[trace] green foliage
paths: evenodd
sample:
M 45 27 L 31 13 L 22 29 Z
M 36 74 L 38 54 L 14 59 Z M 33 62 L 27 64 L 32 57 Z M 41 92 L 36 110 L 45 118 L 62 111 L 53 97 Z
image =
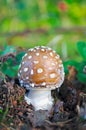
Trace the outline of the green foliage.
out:
M 17 76 L 17 74 L 20 62 L 21 62 L 22 58 L 25 53 L 26 52 L 21 52 L 17 54 L 16 55 L 14 58 L 7 57 L 9 58 L 4 62 L 1 62 L 0 66 L 0 70 L 2 73 L 11 77 L 13 77 Z M 6 56 L 6 54 L 11 53 L 9 52 L 14 53 L 16 52 L 16 51 L 15 47 L 11 46 L 6 46 L 4 50 L 1 52 L 1 56 Z
M 54 37 L 56 37 L 56 35 L 63 35 L 64 38 L 62 42 L 65 42 L 67 43 L 68 55 L 69 57 L 67 58 L 73 58 L 72 53 L 75 54 L 75 58 L 77 57 L 76 53 L 73 53 L 74 45 L 75 42 L 80 39 L 86 40 L 85 32 L 84 30 L 85 28 L 84 27 L 86 24 L 85 20 L 86 16 L 86 9 L 85 4 L 86 6 L 86 1 L 84 0 L 75 0 L 77 1 L 71 0 L 53 0 L 28 0 L 4 0 L 0 1 L 0 46 L 2 46 L 4 42 L 2 41 L 6 40 L 9 45 L 27 47 L 25 48 L 29 47 L 28 48 L 39 45 L 46 45 L 51 42 Z M 72 47 L 73 45 L 73 49 L 70 48 L 70 43 Z M 70 37 L 70 33 L 74 35 Z M 77 30 L 77 29 L 80 25 L 80 29 Z M 78 37 L 76 33 L 76 31 L 78 33 Z M 64 31 L 66 35 L 64 35 Z M 68 38 L 65 37 L 68 36 Z M 55 43 L 58 44 L 58 43 L 59 42 Z M 68 42 L 69 39 L 69 44 Z M 67 31 L 66 29 L 67 27 Z
M 13 59 L 9 59 L 9 61 L 7 61 L 4 63 L 2 65 L 1 69 L 4 74 L 9 76 L 12 77 L 17 76 L 17 72 L 19 65 L 15 65 L 15 67 L 12 62 L 11 64 L 12 60 Z
M 78 65 L 80 64 L 76 61 L 72 60 L 67 60 L 69 61 L 64 61 L 63 65 L 64 63 L 64 68 L 66 75 L 68 72 L 68 65 L 73 66 L 78 70 Z
M 2 52 L 2 51 L 1 49 L 0 52 L 0 56 Z
M 4 51 L 1 52 L 1 56 L 11 53 L 15 53 L 16 51 L 15 47 L 13 46 L 5 46 Z
M 40 28 L 42 28 L 42 27 L 46 29 L 46 25 L 47 27 L 47 28 L 52 30 L 54 26 L 55 27 L 65 27 L 65 25 L 68 27 L 72 25 L 76 26 L 77 24 L 85 26 L 86 9 L 85 6 L 86 2 L 85 0 L 79 1 L 81 0 L 75 0 L 77 1 L 71 0 L 60 1 L 54 0 L 55 1 L 49 0 L 42 0 L 40 3 L 40 0 L 30 0 L 32 1 L 24 0 L 12 0 L 6 1 L 8 0 L 3 0 L 1 1 L 0 2 L 0 30 L 3 34 L 3 32 L 8 32 L 21 31 L 19 30 L 23 31 L 23 30 L 31 28 L 32 30 L 32 26 L 35 30 L 35 28 L 39 28 L 39 25 L 41 25 Z M 45 21 L 45 23 L 42 22 Z M 48 31 L 50 31 L 49 29 Z M 67 23 L 69 24 L 66 24 Z
M 77 76 L 80 81 L 86 83 L 86 73 L 84 73 L 84 68 L 86 65 L 86 61 L 82 61 L 78 66 L 78 75 Z
M 77 47 L 80 54 L 85 61 L 86 59 L 86 42 L 80 41 L 77 43 Z
M 79 41 L 78 43 L 77 41 L 77 47 L 78 51 L 82 57 L 83 58 L 81 62 L 79 62 L 72 60 L 65 61 L 64 64 L 65 73 L 67 74 L 68 72 L 68 65 L 74 66 L 78 72 L 77 75 L 78 80 L 84 83 L 86 83 L 86 73 L 84 73 L 84 70 L 83 72 L 85 65 L 86 67 L 86 43 L 84 42 Z
M 4 112 L 2 111 L 4 110 L 0 109 L 0 113 Z
M 21 52 L 17 54 L 15 58 L 16 58 L 17 63 L 20 64 L 21 61 L 23 56 L 24 56 L 25 52 Z
M 86 74 L 78 72 L 77 76 L 79 81 L 86 84 Z

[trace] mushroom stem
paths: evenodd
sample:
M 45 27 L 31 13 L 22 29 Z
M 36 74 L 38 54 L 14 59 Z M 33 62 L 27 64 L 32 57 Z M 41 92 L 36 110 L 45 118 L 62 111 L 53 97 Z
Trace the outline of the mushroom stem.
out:
M 53 99 L 51 95 L 51 90 L 46 88 L 42 89 L 36 89 L 38 88 L 34 89 L 30 90 L 30 91 L 26 96 L 25 94 L 25 99 L 28 104 L 32 104 L 34 106 L 35 110 L 40 110 L 40 109 L 44 110 L 48 110 L 49 111 L 52 107 L 53 103 Z

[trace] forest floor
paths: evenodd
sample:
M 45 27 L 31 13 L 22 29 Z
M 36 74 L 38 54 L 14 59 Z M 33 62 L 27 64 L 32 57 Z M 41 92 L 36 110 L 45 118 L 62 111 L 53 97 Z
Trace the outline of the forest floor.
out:
M 53 107 L 50 112 L 43 110 L 35 111 L 33 106 L 32 105 L 28 105 L 24 99 L 24 95 L 28 92 L 24 88 L 20 86 L 18 78 L 13 78 L 6 76 L 5 76 L 3 80 L 0 76 L 0 130 L 77 130 L 86 130 L 86 84 L 84 84 L 79 81 L 78 80 L 76 76 L 77 73 L 74 67 L 72 66 L 70 66 L 68 67 L 69 71 L 68 75 L 65 76 L 65 79 L 63 85 L 58 89 L 52 91 L 52 95 L 54 99 L 54 103 Z

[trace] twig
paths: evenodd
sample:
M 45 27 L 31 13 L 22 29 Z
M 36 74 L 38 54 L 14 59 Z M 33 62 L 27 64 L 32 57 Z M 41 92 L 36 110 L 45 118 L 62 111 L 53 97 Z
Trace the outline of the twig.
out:
M 3 37 L 11 37 L 22 36 L 32 33 L 46 33 L 47 31 L 43 29 L 39 29 L 41 28 L 34 30 L 32 30 L 28 29 L 21 32 L 12 32 L 0 33 L 0 36 Z
M 11 127 L 9 128 L 7 127 L 9 126 L 7 126 L 3 123 L 0 124 L 5 128 L 7 129 L 5 130 L 15 130 L 15 129 Z
M 9 37 L 22 36 L 33 33 L 44 33 L 42 34 L 47 33 L 51 30 L 41 29 L 43 28 L 39 28 L 35 30 L 32 30 L 28 29 L 21 32 L 12 32 L 0 33 L 0 37 Z M 58 27 L 54 29 L 55 32 L 60 33 L 70 33 L 68 32 L 73 33 L 82 33 L 80 32 L 85 33 L 86 33 L 86 27 L 80 27 L 82 26 L 76 27 L 78 26 L 74 27 L 66 28 L 68 27 L 64 28 L 66 27 Z
M 0 57 L 0 62 L 4 62 L 8 59 L 11 58 L 15 58 L 15 53 L 9 53 Z
M 45 120 L 46 124 L 47 123 L 51 126 L 62 126 L 74 120 L 76 117 L 73 118 L 65 121 L 60 122 L 62 121 L 59 121 L 55 123 L 49 122 L 51 121 Z
M 7 114 L 9 109 L 9 105 L 7 103 L 6 109 L 2 118 L 2 122 L 4 120 Z
M 85 97 L 86 97 L 86 93 L 80 93 L 80 96 Z

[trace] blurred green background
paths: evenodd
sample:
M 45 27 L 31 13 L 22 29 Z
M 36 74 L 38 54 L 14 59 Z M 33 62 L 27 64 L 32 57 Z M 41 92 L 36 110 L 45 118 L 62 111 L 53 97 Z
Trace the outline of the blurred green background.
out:
M 28 48 L 40 45 L 44 45 L 49 46 L 58 52 L 64 60 L 67 59 L 75 59 L 79 61 L 80 59 L 79 55 L 76 48 L 76 43 L 79 41 L 86 41 L 86 0 L 0 0 L 0 48 L 2 48 L 4 44 L 6 44 L 16 46 L 20 46 L 26 48 Z

